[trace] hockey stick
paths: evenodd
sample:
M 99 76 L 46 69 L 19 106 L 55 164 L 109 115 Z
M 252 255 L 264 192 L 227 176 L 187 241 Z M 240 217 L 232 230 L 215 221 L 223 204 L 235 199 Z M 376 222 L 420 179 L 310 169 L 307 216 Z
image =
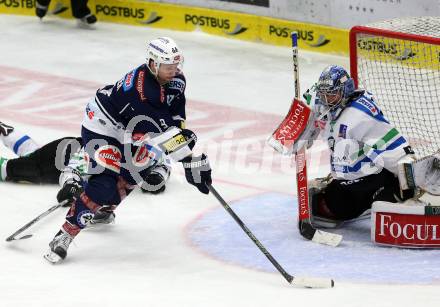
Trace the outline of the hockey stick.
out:
M 320 278 L 295 277 L 286 272 L 281 266 L 273 257 L 269 252 L 262 244 L 254 235 L 250 230 L 236 214 L 228 204 L 221 196 L 212 185 L 208 185 L 208 188 L 210 191 L 221 204 L 224 208 L 233 218 L 242 229 L 249 237 L 253 242 L 267 258 L 288 282 L 293 285 L 298 287 L 315 288 L 329 288 L 334 286 L 334 282 L 332 279 Z
M 26 224 L 11 235 L 5 239 L 7 240 L 5 241 L 10 242 L 16 240 L 28 239 L 34 235 L 30 234 L 29 234 L 19 237 L 16 236 L 20 234 L 24 231 L 29 228 L 43 218 L 64 205 L 69 201 L 67 200 L 64 201 L 51 207 L 47 210 L 39 215 L 35 218 Z
M 306 146 L 304 145 L 295 155 L 297 186 L 298 208 L 298 216 L 299 218 L 298 225 L 300 233 L 303 237 L 317 243 L 333 246 L 337 246 L 342 240 L 342 236 L 337 234 L 330 233 L 315 229 L 311 223 L 311 217 L 309 200 L 308 195 L 307 169 L 306 150 Z M 300 92 L 298 58 L 298 47 L 297 43 L 298 37 L 298 32 L 291 32 L 292 48 L 292 56 L 295 93 L 295 98 L 299 100 Z

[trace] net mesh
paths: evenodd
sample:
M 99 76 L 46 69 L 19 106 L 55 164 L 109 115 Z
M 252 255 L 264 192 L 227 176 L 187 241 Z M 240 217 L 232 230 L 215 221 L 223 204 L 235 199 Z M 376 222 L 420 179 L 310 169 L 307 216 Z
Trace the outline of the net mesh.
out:
M 433 17 L 428 16 L 424 17 L 398 18 L 384 21 L 373 23 L 366 25 L 368 27 L 378 29 L 388 30 L 400 33 L 418 35 L 437 38 L 440 38 L 439 25 L 440 21 L 440 17 Z
M 395 31 L 393 37 L 382 36 L 379 31 L 372 34 L 359 32 L 356 36 L 357 64 L 357 78 L 359 87 L 372 92 L 385 115 L 409 140 L 418 157 L 424 156 L 437 151 L 440 147 L 440 17 L 422 17 L 407 19 L 396 19 L 367 25 L 368 28 Z M 421 37 L 430 37 L 429 42 L 422 42 L 422 40 L 405 38 L 403 34 L 412 34 Z

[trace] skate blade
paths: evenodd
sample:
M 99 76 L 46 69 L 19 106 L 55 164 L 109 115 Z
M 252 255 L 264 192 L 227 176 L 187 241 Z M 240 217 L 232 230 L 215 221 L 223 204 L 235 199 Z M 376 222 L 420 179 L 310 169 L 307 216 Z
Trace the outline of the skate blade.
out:
M 55 253 L 50 250 L 44 256 L 45 259 L 49 262 L 53 264 L 56 264 L 62 261 L 64 259 L 59 256 L 59 255 Z

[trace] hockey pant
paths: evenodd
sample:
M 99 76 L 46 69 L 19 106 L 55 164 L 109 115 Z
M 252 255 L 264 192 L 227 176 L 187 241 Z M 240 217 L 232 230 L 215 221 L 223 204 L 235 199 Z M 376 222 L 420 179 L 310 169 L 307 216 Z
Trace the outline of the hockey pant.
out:
M 82 138 L 86 154 L 89 160 L 88 172 L 90 176 L 89 181 L 84 183 L 84 191 L 71 207 L 66 217 L 66 222 L 63 226 L 65 231 L 74 236 L 90 222 L 98 210 L 113 211 L 121 202 L 134 188 L 137 183 L 142 181 L 141 177 L 146 175 L 150 169 L 133 170 L 127 166 L 133 167 L 132 161 L 133 149 L 131 148 L 127 149 L 114 138 L 95 133 L 83 127 L 82 130 Z
M 20 182 L 26 182 L 40 184 L 58 184 L 60 174 L 63 168 L 68 164 L 71 155 L 80 149 L 81 143 L 81 138 L 66 137 L 51 142 L 45 145 L 26 156 L 8 160 L 6 171 L 7 171 L 7 181 Z
M 324 189 L 322 194 L 318 196 L 320 201 L 324 200 L 326 206 L 330 212 L 330 217 L 336 220 L 347 220 L 359 217 L 362 213 L 371 208 L 373 201 L 385 201 L 393 203 L 403 201 L 414 196 L 412 194 L 401 197 L 398 178 L 392 173 L 385 169 L 378 174 L 370 175 L 354 180 L 332 180 Z
M 72 12 L 73 17 L 78 18 L 82 18 L 91 13 L 91 12 L 87 5 L 88 0 L 70 0 Z M 47 6 L 50 4 L 51 0 L 38 0 L 38 3 L 43 6 Z

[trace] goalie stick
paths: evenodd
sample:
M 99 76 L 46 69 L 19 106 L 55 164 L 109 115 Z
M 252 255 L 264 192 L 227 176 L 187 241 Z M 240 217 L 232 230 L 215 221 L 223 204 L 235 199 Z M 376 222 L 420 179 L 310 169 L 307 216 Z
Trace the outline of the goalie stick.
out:
M 299 80 L 298 51 L 297 42 L 298 36 L 297 32 L 291 32 L 292 46 L 292 56 L 295 92 L 295 98 L 293 101 L 288 113 L 285 118 L 268 140 L 268 144 L 281 153 L 289 153 L 289 149 L 294 142 L 298 140 L 305 129 L 309 120 L 311 111 L 309 106 L 299 100 L 300 92 Z M 307 170 L 306 149 L 306 142 L 299 140 L 304 143 L 296 153 L 295 157 L 297 185 L 298 209 L 298 225 L 300 234 L 305 238 L 317 243 L 333 246 L 338 246 L 342 239 L 341 235 L 327 232 L 315 229 L 311 223 L 311 217 L 309 200 L 308 195 Z
M 298 205 L 298 214 L 299 218 L 298 225 L 300 233 L 303 237 L 317 243 L 333 246 L 338 246 L 342 240 L 342 236 L 340 235 L 322 231 L 314 228 L 311 223 L 311 217 L 309 200 L 308 195 L 307 169 L 306 150 L 306 145 L 304 145 L 295 156 L 297 183 Z M 299 74 L 298 53 L 298 32 L 291 32 L 292 50 L 292 55 L 295 91 L 295 98 L 299 100 L 300 94 Z
M 295 277 L 286 272 L 281 266 L 273 257 L 269 252 L 262 244 L 254 235 L 250 230 L 236 214 L 228 204 L 221 196 L 212 185 L 207 185 L 210 191 L 221 204 L 223 207 L 232 217 L 253 242 L 267 258 L 288 282 L 294 286 L 300 287 L 313 288 L 327 288 L 334 287 L 334 282 L 332 279 L 322 278 Z
M 29 238 L 33 236 L 32 234 L 28 234 L 20 237 L 16 237 L 21 233 L 29 228 L 43 218 L 64 205 L 69 201 L 67 200 L 66 200 L 62 202 L 55 205 L 54 205 L 47 210 L 45 211 L 29 222 L 15 232 L 13 234 L 6 238 L 6 241 L 9 242 L 16 240 L 28 239 Z

